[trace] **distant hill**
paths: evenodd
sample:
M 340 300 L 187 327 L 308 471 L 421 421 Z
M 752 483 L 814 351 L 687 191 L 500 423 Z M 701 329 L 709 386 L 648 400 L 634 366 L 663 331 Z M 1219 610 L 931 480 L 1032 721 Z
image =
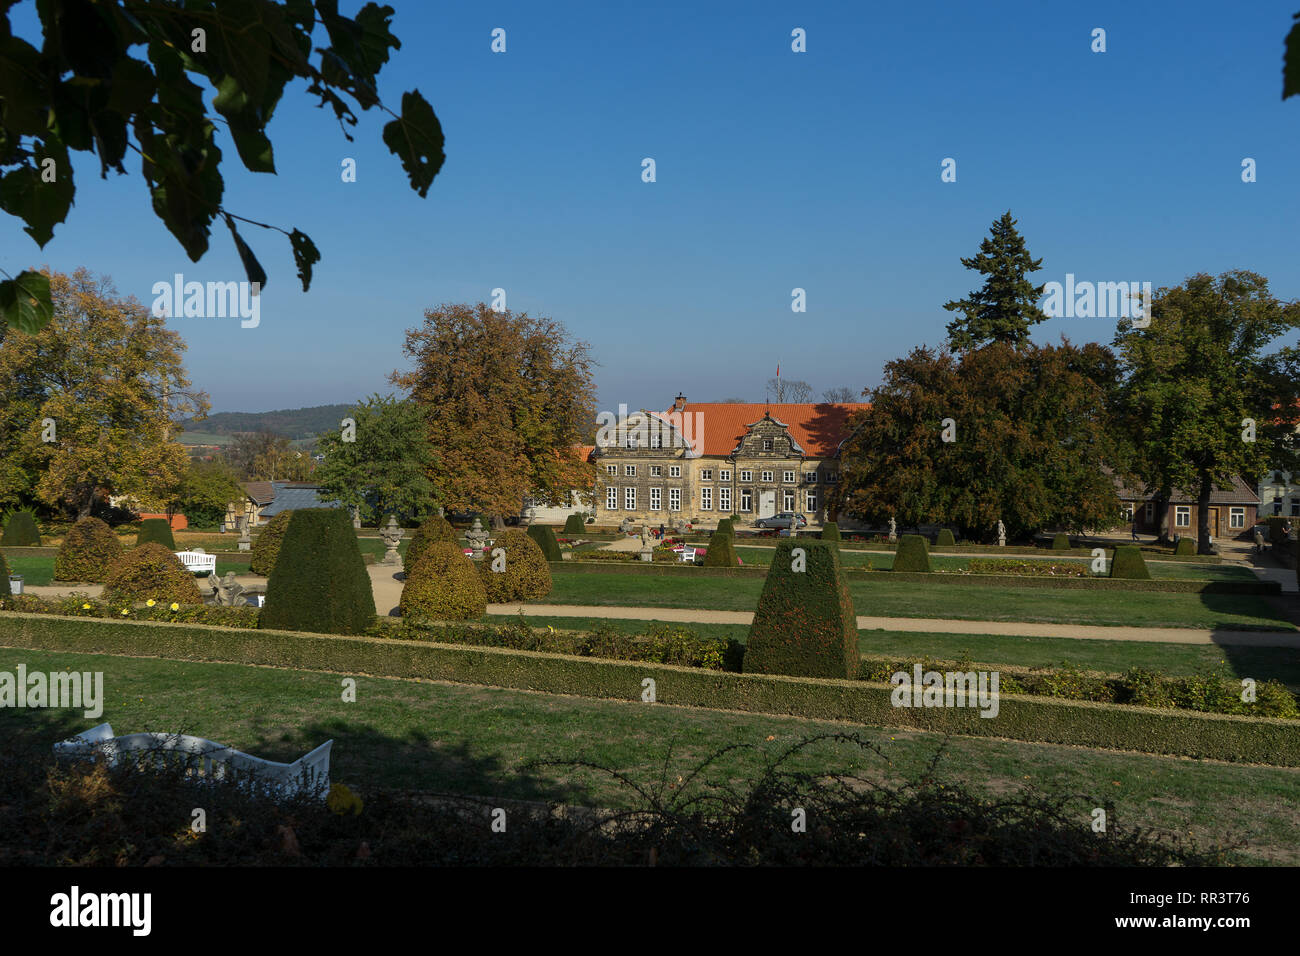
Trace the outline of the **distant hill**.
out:
M 230 435 L 242 432 L 268 431 L 295 439 L 309 439 L 340 427 L 340 422 L 353 408 L 353 404 L 337 404 L 303 408 L 252 413 L 242 412 L 224 412 L 212 414 L 201 421 L 184 422 L 185 431 L 177 439 L 182 442 L 194 443 L 196 435 Z

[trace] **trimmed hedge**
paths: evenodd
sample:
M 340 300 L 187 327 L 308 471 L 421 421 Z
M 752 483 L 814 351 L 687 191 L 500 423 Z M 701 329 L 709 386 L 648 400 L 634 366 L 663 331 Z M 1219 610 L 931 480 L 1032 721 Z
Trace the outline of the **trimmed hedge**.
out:
M 126 552 L 110 571 L 105 582 L 103 601 L 110 603 L 132 603 L 153 600 L 161 604 L 200 604 L 204 602 L 193 575 L 166 545 L 157 542 L 147 541 Z
M 936 548 L 941 547 L 952 547 L 956 545 L 956 541 L 951 530 L 947 528 L 940 528 L 937 534 L 935 544 Z
M 739 566 L 739 561 L 735 549 L 735 539 L 729 525 L 725 529 L 719 528 L 711 537 L 702 561 L 703 567 L 729 568 Z
M 348 512 L 341 508 L 295 509 L 279 548 L 279 553 L 267 584 L 265 604 L 259 619 L 259 628 L 312 631 L 329 634 L 361 633 L 371 624 L 376 613 L 372 586 Z
M 1151 577 L 1140 548 L 1130 545 L 1117 547 L 1112 560 L 1110 577 L 1116 579 L 1149 580 Z
M 273 517 L 257 536 L 251 547 L 250 572 L 269 577 L 274 569 L 288 525 L 292 517 L 293 511 L 283 511 Z
M 730 536 L 734 539 L 735 535 L 734 525 L 730 518 L 724 518 L 719 521 L 716 531 L 721 532 L 725 531 Z
M 474 563 L 456 543 L 435 540 L 429 544 L 417 562 L 407 570 L 399 605 L 402 616 L 415 615 L 447 620 L 477 619 L 486 613 L 486 590 Z
M 829 541 L 840 542 L 842 539 L 836 522 L 825 522 L 822 528 L 820 540 Z
M 840 565 L 839 553 L 833 542 L 785 542 L 777 546 L 749 632 L 743 666 L 745 673 L 785 674 L 794 676 L 854 678 L 858 671 L 858 640 L 855 611 Z
M 437 643 L 276 631 L 253 631 L 188 624 L 160 624 L 0 612 L 0 644 L 32 649 L 236 663 L 338 673 L 448 681 L 596 698 L 641 702 L 645 677 L 655 679 L 657 703 L 780 715 L 945 733 L 1289 767 L 1300 767 L 1300 736 L 1291 720 L 1191 713 L 1144 707 L 1001 695 L 998 718 L 982 718 L 975 708 L 895 708 L 890 701 L 892 686 L 857 681 L 816 679 L 686 668 L 645 662 L 627 662 L 481 647 L 469 648 Z
M 124 549 L 119 539 L 105 522 L 97 518 L 89 516 L 77 521 L 64 538 L 55 558 L 53 578 L 57 581 L 103 583 L 112 568 L 122 556 Z
M 11 586 L 9 580 L 9 570 L 3 554 L 0 554 L 0 599 L 8 598 L 12 596 Z
M 581 534 L 586 530 L 582 518 L 576 513 L 571 513 L 566 519 L 563 529 L 564 534 Z
M 10 516 L 0 540 L 0 546 L 9 547 L 41 547 L 41 539 L 34 515 L 30 512 L 17 512 Z
M 443 542 L 457 544 L 457 535 L 455 529 L 445 517 L 435 514 L 422 522 L 411 539 L 404 557 L 404 567 L 408 569 L 413 568 L 433 543 Z
M 1182 536 L 1178 541 L 1173 554 L 1180 556 L 1188 556 L 1197 554 L 1197 545 L 1195 540 L 1186 536 Z
M 562 559 L 559 545 L 552 527 L 544 524 L 531 524 L 527 530 L 527 535 L 535 541 L 547 561 L 558 561 Z
M 495 537 L 492 545 L 485 550 L 478 568 L 489 603 L 503 603 L 540 598 L 550 593 L 552 584 L 550 567 L 540 548 L 533 539 L 523 532 L 511 529 Z M 492 572 L 493 554 L 499 547 L 505 550 L 505 571 Z
M 926 538 L 920 535 L 903 535 L 899 540 L 893 564 L 894 571 L 903 572 L 931 572 L 929 557 L 929 544 Z
M 164 518 L 148 518 L 141 521 L 135 544 L 137 548 L 147 543 L 159 543 L 173 553 L 177 550 L 170 523 Z
M 1054 535 L 1051 547 L 1054 550 L 1070 550 L 1069 534 L 1063 532 L 1059 532 Z

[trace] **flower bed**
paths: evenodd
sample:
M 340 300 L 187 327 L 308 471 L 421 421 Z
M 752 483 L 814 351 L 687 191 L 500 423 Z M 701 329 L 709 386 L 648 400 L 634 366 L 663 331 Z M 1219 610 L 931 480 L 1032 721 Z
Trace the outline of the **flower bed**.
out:
M 1061 563 L 1037 560 L 989 559 L 972 558 L 964 571 L 938 573 L 1007 574 L 1060 577 L 1089 577 L 1089 565 L 1079 563 Z

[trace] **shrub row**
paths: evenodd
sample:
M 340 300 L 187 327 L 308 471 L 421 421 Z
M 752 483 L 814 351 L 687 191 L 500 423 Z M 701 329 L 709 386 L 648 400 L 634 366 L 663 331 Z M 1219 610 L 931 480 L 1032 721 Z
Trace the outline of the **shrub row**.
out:
M 43 598 L 28 594 L 0 599 L 0 610 L 65 617 L 75 617 L 120 620 L 124 619 L 170 623 L 189 623 L 234 628 L 257 628 L 259 609 L 249 606 L 229 607 L 202 604 L 180 605 L 174 610 L 167 604 L 157 602 L 152 606 L 142 603 L 111 603 L 77 594 L 56 598 Z
M 597 698 L 641 702 L 645 677 L 656 680 L 656 700 L 662 704 L 736 710 L 946 733 L 1292 767 L 1300 766 L 1300 738 L 1293 721 L 1192 713 L 1003 694 L 997 719 L 987 719 L 971 708 L 895 708 L 890 701 L 892 687 L 864 682 L 733 673 L 644 662 L 629 662 L 483 647 L 472 648 L 438 643 L 278 631 L 251 631 L 183 624 L 160 625 L 7 613 L 0 615 L 0 644 L 44 650 L 203 660 L 353 674 L 441 680 Z

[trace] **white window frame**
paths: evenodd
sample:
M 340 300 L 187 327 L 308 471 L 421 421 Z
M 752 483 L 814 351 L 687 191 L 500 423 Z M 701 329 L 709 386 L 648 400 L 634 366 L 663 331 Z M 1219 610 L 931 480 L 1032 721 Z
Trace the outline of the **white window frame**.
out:
M 636 486 L 628 486 L 624 488 L 624 510 L 632 511 L 636 510 Z
M 669 476 L 673 478 L 681 478 L 681 465 L 669 465 Z
M 1246 511 L 1245 507 L 1231 507 L 1229 510 L 1229 529 L 1245 529 L 1245 524 Z
M 795 471 L 791 470 L 784 470 L 782 481 L 785 483 L 795 483 Z
M 750 513 L 753 509 L 752 503 L 753 493 L 751 489 L 741 489 L 739 497 L 740 505 L 739 513 Z
M 816 484 L 818 481 L 818 474 L 815 470 L 804 472 L 804 481 L 808 484 Z
M 731 495 L 732 489 L 727 486 L 721 486 L 718 490 L 718 507 L 719 511 L 731 512 Z
M 793 512 L 795 509 L 795 491 L 786 489 L 783 493 L 783 506 L 782 510 L 786 512 Z
M 765 483 L 771 483 L 774 479 L 774 471 L 768 470 L 763 470 L 761 473 L 761 481 Z
M 806 507 L 805 509 L 807 513 L 814 514 L 817 512 L 817 493 L 809 491 L 810 492 L 806 492 Z
M 699 479 L 703 481 L 713 481 L 713 469 L 702 469 L 699 474 Z
M 1185 506 L 1175 506 L 1175 528 L 1190 528 L 1191 506 L 1183 505 Z
M 774 450 L 774 440 L 770 438 L 764 438 L 762 441 L 762 450 L 766 452 Z
M 651 477 L 658 477 L 662 476 L 662 466 L 658 465 L 650 465 L 650 473 Z
M 712 487 L 700 487 L 700 508 L 704 511 L 712 511 Z
M 617 476 L 618 472 L 618 466 L 615 464 L 610 464 L 606 465 L 606 475 L 613 476 Z
M 739 480 L 743 482 L 748 482 L 752 481 L 752 474 L 753 474 L 751 470 L 743 470 L 739 472 L 740 476 Z
M 637 466 L 634 464 L 626 464 L 624 467 L 624 477 L 635 477 L 637 473 Z
M 674 512 L 680 512 L 681 508 L 681 495 L 682 489 L 679 487 L 672 487 L 668 489 L 669 503 L 669 511 Z
M 606 509 L 609 511 L 614 511 L 618 509 L 618 487 L 611 485 L 607 487 Z
M 651 487 L 649 491 L 650 498 L 649 505 L 649 511 L 658 511 L 662 510 L 662 489 L 659 487 Z
M 728 482 L 732 480 L 732 472 L 728 469 L 719 469 L 719 481 Z

